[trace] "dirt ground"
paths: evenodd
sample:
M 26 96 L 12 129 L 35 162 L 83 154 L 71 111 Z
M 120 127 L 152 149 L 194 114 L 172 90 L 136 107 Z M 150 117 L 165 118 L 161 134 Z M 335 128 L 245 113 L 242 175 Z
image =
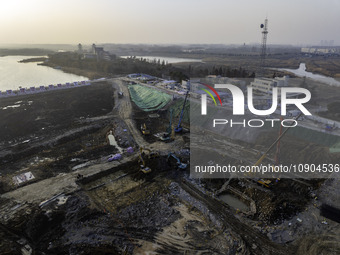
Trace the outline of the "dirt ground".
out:
M 337 207 L 338 182 L 319 180 L 279 180 L 272 189 L 267 189 L 248 179 L 190 179 L 189 168 L 180 171 L 175 160 L 167 160 L 168 152 L 174 152 L 182 162 L 189 163 L 188 134 L 176 135 L 175 140 L 170 143 L 159 142 L 153 135 L 143 136 L 139 126 L 145 122 L 152 134 L 165 131 L 168 124 L 167 111 L 158 111 L 160 118 L 153 118 L 137 108 L 130 100 L 125 82 L 118 78 L 80 88 L 15 98 L 7 98 L 0 102 L 0 108 L 21 103 L 20 107 L 0 110 L 2 137 L 0 152 L 1 182 L 0 211 L 0 254 L 262 254 L 337 254 L 340 250 L 337 240 L 339 223 L 323 216 L 320 209 L 324 203 Z M 231 139 L 218 139 L 222 148 L 212 148 L 215 152 L 228 153 L 229 161 L 235 164 L 254 162 L 276 135 L 274 133 L 266 138 L 260 137 L 256 145 Z M 244 212 L 219 199 L 218 192 L 224 187 L 228 187 L 223 191 L 235 195 L 252 210 Z M 14 187 L 12 176 L 31 170 L 35 177 L 34 181 Z M 149 148 L 158 154 L 154 157 L 142 155 L 145 165 L 152 171 L 145 175 L 141 170 L 139 147 Z M 124 158 L 108 163 L 108 156 L 121 151 Z M 112 132 L 118 146 L 108 146 L 107 133 Z M 300 143 L 302 148 L 308 144 L 288 138 L 286 146 L 293 142 L 293 147 Z M 207 131 L 201 142 L 205 143 L 210 139 Z M 124 98 L 118 98 L 117 90 L 124 92 Z M 135 152 L 129 153 L 125 150 L 131 146 Z M 296 152 L 282 151 L 286 156 Z M 322 237 L 316 242 L 316 234 Z

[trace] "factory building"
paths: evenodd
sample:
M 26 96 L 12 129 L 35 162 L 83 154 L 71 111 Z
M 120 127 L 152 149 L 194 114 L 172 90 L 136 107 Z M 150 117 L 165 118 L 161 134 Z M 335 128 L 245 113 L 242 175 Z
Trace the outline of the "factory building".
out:
M 255 78 L 253 82 L 250 83 L 250 86 L 253 87 L 254 90 L 268 94 L 272 94 L 272 88 L 277 87 L 279 88 L 282 87 L 288 86 L 288 79 L 290 79 L 286 76 L 282 77 L 276 77 L 272 79 L 268 78 Z M 280 89 L 278 89 L 278 94 L 280 94 Z
M 110 61 L 114 55 L 111 55 L 109 52 L 105 51 L 103 47 L 98 47 L 94 44 L 92 44 L 92 48 L 90 52 L 87 53 L 83 53 L 82 56 L 83 59 L 97 59 L 97 61 L 102 60 Z M 80 43 L 78 46 L 78 53 L 80 53 L 79 47 Z M 84 50 L 80 51 L 83 52 L 83 51 Z

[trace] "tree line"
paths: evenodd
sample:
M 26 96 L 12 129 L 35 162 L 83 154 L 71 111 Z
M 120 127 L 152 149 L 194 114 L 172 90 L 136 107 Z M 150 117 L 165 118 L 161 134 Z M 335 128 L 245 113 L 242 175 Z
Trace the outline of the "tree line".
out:
M 84 58 L 83 55 L 73 52 L 61 52 L 49 55 L 49 59 L 46 65 L 53 66 L 69 67 L 98 72 L 101 77 L 104 73 L 107 76 L 136 73 L 144 73 L 159 77 L 168 77 L 174 80 L 180 81 L 182 80 L 189 79 L 189 77 L 204 77 L 208 75 L 218 75 L 231 78 L 236 77 L 248 78 L 255 77 L 255 73 L 250 73 L 242 67 L 236 68 L 232 68 L 228 66 L 211 66 L 205 65 L 193 66 L 189 64 L 187 67 L 180 67 L 169 64 L 163 60 L 157 59 L 149 60 L 145 58 L 138 58 L 134 56 L 126 58 L 122 58 L 112 55 L 111 60 L 106 60 L 94 58 Z

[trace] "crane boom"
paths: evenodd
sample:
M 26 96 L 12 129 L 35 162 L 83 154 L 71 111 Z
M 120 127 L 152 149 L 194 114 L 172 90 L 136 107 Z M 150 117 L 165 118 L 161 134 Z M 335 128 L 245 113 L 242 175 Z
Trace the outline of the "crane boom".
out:
M 190 91 L 187 91 L 183 105 L 180 116 L 179 122 L 176 128 L 175 127 L 175 132 L 178 133 L 182 131 L 184 129 L 181 126 L 182 118 L 183 120 L 184 110 L 185 106 L 189 92 Z

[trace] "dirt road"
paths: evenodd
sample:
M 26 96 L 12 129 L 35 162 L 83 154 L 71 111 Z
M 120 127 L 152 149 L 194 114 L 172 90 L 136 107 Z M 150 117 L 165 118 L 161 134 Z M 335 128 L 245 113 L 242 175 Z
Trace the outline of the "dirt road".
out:
M 118 112 L 118 116 L 126 123 L 131 134 L 134 138 L 135 142 L 141 147 L 147 147 L 155 150 L 162 151 L 165 153 L 172 151 L 174 151 L 182 146 L 183 146 L 183 142 L 179 139 L 174 139 L 176 140 L 170 143 L 166 143 L 159 141 L 155 142 L 151 144 L 145 141 L 141 132 L 137 127 L 134 122 L 132 118 L 132 112 L 133 110 L 128 88 L 125 82 L 120 78 L 115 78 L 110 80 L 114 89 L 117 91 L 121 91 L 125 94 L 122 98 L 118 98 L 117 92 L 114 96 L 116 104 L 113 110 L 114 112 Z

